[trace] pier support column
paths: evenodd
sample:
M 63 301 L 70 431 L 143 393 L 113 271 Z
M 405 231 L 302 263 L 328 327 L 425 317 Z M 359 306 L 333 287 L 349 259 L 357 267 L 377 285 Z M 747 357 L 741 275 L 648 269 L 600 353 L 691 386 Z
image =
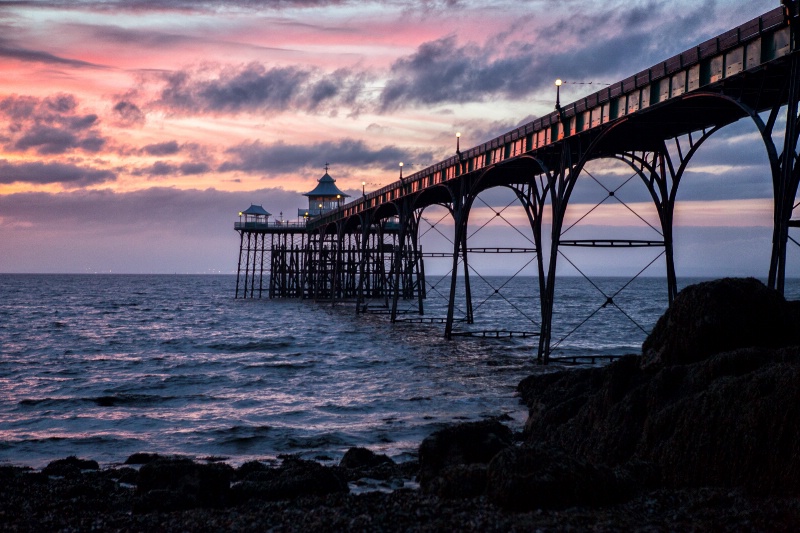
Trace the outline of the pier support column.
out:
M 773 177 L 774 191 L 774 222 L 772 252 L 769 275 L 769 286 L 784 294 L 785 282 L 786 258 L 789 229 L 800 177 L 800 172 L 797 165 L 797 154 L 798 134 L 800 130 L 798 115 L 798 104 L 800 100 L 800 57 L 794 54 L 791 60 L 790 75 L 788 82 L 788 99 L 786 115 L 786 124 L 784 136 L 783 150 L 779 158 L 779 166 L 778 175 Z M 796 30 L 792 26 L 793 40 L 793 47 L 795 46 Z
M 457 191 L 450 190 L 453 199 L 452 208 L 454 223 L 453 256 L 453 263 L 451 273 L 451 280 L 445 328 L 445 339 L 451 339 L 453 330 L 458 270 L 459 258 L 463 257 L 465 265 L 465 272 L 468 276 L 466 261 L 466 255 L 467 227 L 469 211 L 469 204 L 466 192 L 466 180 L 460 180 Z M 471 301 L 467 300 L 468 315 L 465 319 L 470 320 L 471 306 Z M 470 295 L 469 290 L 466 290 L 467 299 Z

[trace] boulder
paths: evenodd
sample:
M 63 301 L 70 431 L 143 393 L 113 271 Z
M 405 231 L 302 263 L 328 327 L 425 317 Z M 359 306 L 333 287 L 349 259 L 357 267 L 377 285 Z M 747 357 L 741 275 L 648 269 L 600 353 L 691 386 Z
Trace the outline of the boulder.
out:
M 779 347 L 800 343 L 800 315 L 795 304 L 788 304 L 780 293 L 768 288 L 755 278 L 726 278 L 688 286 L 680 292 L 671 306 L 659 320 L 643 345 L 642 365 L 672 365 L 692 363 L 718 353 L 744 347 Z
M 642 363 L 629 356 L 603 367 L 529 376 L 517 388 L 530 413 L 523 434 L 528 445 L 560 449 L 580 461 L 638 472 L 637 476 L 667 487 L 711 486 L 740 487 L 767 493 L 800 493 L 800 303 L 790 302 L 755 279 L 726 279 L 692 285 L 683 290 L 644 343 Z M 631 464 L 647 465 L 635 470 Z
M 488 465 L 483 463 L 473 463 L 471 464 L 459 464 L 446 466 L 438 472 L 436 476 L 426 482 L 425 491 L 436 496 L 450 499 L 479 497 L 485 493 L 487 482 L 487 473 Z
M 640 461 L 653 465 L 663 485 L 668 487 L 711 486 L 743 487 L 766 493 L 800 493 L 800 346 L 779 349 L 745 348 L 715 355 L 696 363 L 670 366 L 639 368 L 632 360 L 624 359 L 602 368 L 566 371 L 528 378 L 520 384 L 520 394 L 531 410 L 524 435 L 527 443 L 561 449 L 580 460 L 617 467 Z
M 86 460 L 80 459 L 75 456 L 70 456 L 66 458 L 57 460 L 51 462 L 42 470 L 42 474 L 50 476 L 72 476 L 80 474 L 83 470 L 99 470 L 99 464 L 93 460 Z
M 349 488 L 346 481 L 332 468 L 321 465 L 313 461 L 302 460 L 296 457 L 287 456 L 279 468 L 253 469 L 243 477 L 242 481 L 233 487 L 233 499 L 238 503 L 253 499 L 269 501 L 290 500 L 305 496 L 323 495 L 338 493 L 349 493 Z
M 138 452 L 129 456 L 123 464 L 130 465 L 141 465 L 149 463 L 158 459 L 162 458 L 159 454 L 142 452 Z
M 360 469 L 377 467 L 381 465 L 395 465 L 394 461 L 384 454 L 376 454 L 370 450 L 362 447 L 352 447 L 345 453 L 340 462 L 339 466 L 350 469 Z
M 489 500 L 508 510 L 527 511 L 538 509 L 560 509 L 573 506 L 598 506 L 623 501 L 631 495 L 633 486 L 628 476 L 619 476 L 608 467 L 596 466 L 555 449 L 540 445 L 528 445 L 520 447 L 510 447 L 500 453 L 489 463 L 487 493 Z
M 498 453 L 512 444 L 512 433 L 510 429 L 494 419 L 481 421 L 465 423 L 447 427 L 432 434 L 423 440 L 419 448 L 420 482 L 422 490 L 428 490 L 433 479 L 437 477 L 444 468 L 457 465 L 469 465 L 478 463 L 487 464 Z M 450 490 L 441 488 L 439 483 L 439 490 Z
M 158 458 L 142 466 L 139 472 L 137 487 L 138 503 L 135 510 L 139 512 L 178 510 L 196 507 L 222 507 L 228 504 L 231 480 L 235 471 L 229 465 L 220 463 L 198 464 L 187 458 Z

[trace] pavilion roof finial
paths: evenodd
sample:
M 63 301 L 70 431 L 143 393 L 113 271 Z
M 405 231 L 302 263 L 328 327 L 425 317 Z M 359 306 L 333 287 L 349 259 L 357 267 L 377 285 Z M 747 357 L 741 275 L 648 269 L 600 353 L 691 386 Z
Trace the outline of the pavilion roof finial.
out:
M 327 161 L 324 166 L 325 170 L 325 173 L 328 173 L 329 168 L 329 164 Z

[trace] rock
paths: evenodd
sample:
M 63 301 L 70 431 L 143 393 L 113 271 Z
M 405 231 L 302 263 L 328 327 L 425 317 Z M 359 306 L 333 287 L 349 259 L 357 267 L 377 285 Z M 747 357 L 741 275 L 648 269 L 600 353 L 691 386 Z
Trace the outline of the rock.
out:
M 384 464 L 395 465 L 394 461 L 384 454 L 376 454 L 370 450 L 360 447 L 351 447 L 344 455 L 340 462 L 339 466 L 350 469 L 372 468 Z
M 132 465 L 141 465 L 149 463 L 158 459 L 162 457 L 158 454 L 150 453 L 139 452 L 131 455 L 127 458 L 124 464 Z
M 499 453 L 489 464 L 487 494 L 490 501 L 508 510 L 527 511 L 538 509 L 559 509 L 575 506 L 594 506 L 615 503 L 629 498 L 632 493 L 633 483 L 626 477 L 619 478 L 610 468 L 590 464 L 552 448 L 540 446 L 511 447 Z
M 230 482 L 233 476 L 233 470 L 229 465 L 216 463 L 208 464 L 198 464 L 186 458 L 159 458 L 144 465 L 139 471 L 137 493 L 140 497 L 138 512 L 145 512 L 156 510 L 179 510 L 197 506 L 208 507 L 221 507 L 227 504 L 230 488 Z M 150 493 L 157 494 L 157 498 Z
M 447 466 L 438 472 L 436 476 L 426 483 L 426 492 L 433 494 L 441 498 L 471 498 L 480 496 L 486 491 L 488 465 L 481 463 L 461 464 Z
M 748 348 L 717 354 L 697 363 L 670 366 L 639 368 L 634 361 L 624 359 L 602 368 L 559 372 L 551 375 L 528 378 L 520 384 L 520 394 L 531 409 L 525 435 L 527 442 L 561 449 L 581 460 L 613 467 L 640 461 L 653 465 L 663 485 L 673 488 L 697 486 L 743 487 L 766 493 L 800 493 L 800 346 L 778 349 Z
M 518 384 L 518 393 L 529 408 L 529 416 L 523 433 L 527 442 L 544 442 L 593 462 L 617 465 L 629 460 L 635 453 L 646 423 L 650 399 L 644 386 L 654 372 L 641 370 L 638 357 L 626 356 L 606 366 L 571 370 L 530 376 Z
M 780 347 L 800 343 L 800 315 L 796 304 L 788 304 L 781 294 L 765 286 L 755 278 L 727 278 L 689 286 L 682 290 L 666 313 L 661 317 L 643 345 L 642 365 L 671 365 L 692 363 L 721 352 L 748 347 Z
M 270 467 L 263 463 L 259 461 L 254 460 L 252 461 L 248 461 L 244 463 L 235 471 L 237 480 L 242 480 L 247 478 L 247 476 L 254 472 L 262 472 L 270 469 Z
M 654 395 L 660 387 L 661 394 L 650 413 L 636 454 L 659 465 L 667 486 L 740 486 L 762 493 L 800 493 L 800 347 L 771 350 L 750 348 L 717 355 L 708 360 L 690 366 L 685 373 L 674 376 L 656 375 L 650 388 Z
M 256 499 L 270 501 L 289 500 L 305 496 L 323 495 L 350 492 L 345 480 L 338 476 L 333 468 L 323 466 L 315 462 L 303 460 L 295 457 L 285 457 L 280 468 L 271 468 L 264 470 L 254 470 L 246 475 L 240 483 L 234 486 L 232 490 L 234 500 L 239 503 L 252 499 Z
M 153 489 L 144 494 L 138 496 L 132 507 L 133 514 L 144 514 L 154 512 L 165 512 L 182 511 L 199 507 L 198 499 L 196 494 L 181 491 L 162 489 Z
M 80 474 L 84 470 L 99 470 L 99 464 L 93 460 L 84 460 L 80 459 L 75 456 L 66 457 L 68 458 L 52 461 L 42 470 L 43 475 L 54 476 L 72 476 Z
M 431 481 L 436 477 L 443 468 L 455 465 L 468 465 L 478 463 L 488 464 L 491 459 L 499 452 L 512 444 L 512 433 L 510 429 L 495 420 L 463 423 L 445 428 L 436 432 L 424 439 L 419 448 L 420 482 L 423 490 L 427 490 Z

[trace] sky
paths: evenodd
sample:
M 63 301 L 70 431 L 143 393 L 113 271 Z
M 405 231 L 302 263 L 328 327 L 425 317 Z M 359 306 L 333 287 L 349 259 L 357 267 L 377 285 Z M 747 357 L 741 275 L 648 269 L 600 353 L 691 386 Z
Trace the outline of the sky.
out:
M 780 5 L 776 0 L 582 0 L 448 0 L 444 1 L 252 0 L 19 0 L 0 3 L 0 273 L 235 273 L 239 238 L 232 228 L 239 211 L 255 203 L 277 216 L 292 219 L 328 163 L 338 186 L 353 196 L 397 180 L 399 161 L 408 175 L 453 154 L 456 132 L 461 132 L 461 148 L 476 145 L 553 110 L 555 78 L 565 79 L 560 98 L 565 104 L 639 71 Z M 681 187 L 676 215 L 676 258 L 680 275 L 766 275 L 771 235 L 771 188 L 765 151 L 752 124 L 742 121 L 721 131 L 697 154 Z M 604 204 L 573 231 L 622 233 L 640 223 L 625 206 Z M 622 259 L 586 259 L 587 269 L 609 274 L 634 269 Z M 593 208 L 592 179 L 576 190 L 572 219 Z M 587 168 L 600 179 L 627 179 L 626 171 L 603 162 Z M 792 251 L 788 275 L 800 276 L 800 255 Z M 627 202 L 647 210 L 647 197 L 633 191 Z M 501 228 L 485 232 L 496 240 Z

